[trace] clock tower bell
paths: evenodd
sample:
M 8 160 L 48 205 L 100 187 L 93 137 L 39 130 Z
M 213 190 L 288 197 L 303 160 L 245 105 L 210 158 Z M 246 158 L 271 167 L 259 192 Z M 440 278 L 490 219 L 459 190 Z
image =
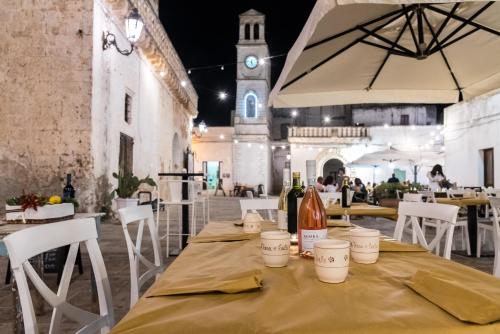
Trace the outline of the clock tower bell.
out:
M 269 191 L 271 170 L 270 127 L 271 116 L 268 104 L 268 99 L 270 88 L 270 64 L 268 47 L 265 40 L 265 15 L 255 10 L 251 9 L 239 15 L 239 40 L 237 46 L 237 81 L 236 103 L 233 123 L 235 127 L 233 157 L 233 173 L 235 182 L 257 186 L 262 183 Z

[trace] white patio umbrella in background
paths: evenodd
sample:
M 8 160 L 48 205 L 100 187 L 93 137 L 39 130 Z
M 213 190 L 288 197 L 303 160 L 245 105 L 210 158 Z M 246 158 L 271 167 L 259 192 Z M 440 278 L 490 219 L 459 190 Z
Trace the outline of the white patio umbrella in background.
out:
M 453 103 L 500 89 L 500 1 L 475 1 L 425 0 L 421 1 L 401 0 L 318 0 L 306 24 L 296 42 L 288 54 L 284 68 L 270 96 L 270 103 L 275 107 L 299 107 L 367 103 Z

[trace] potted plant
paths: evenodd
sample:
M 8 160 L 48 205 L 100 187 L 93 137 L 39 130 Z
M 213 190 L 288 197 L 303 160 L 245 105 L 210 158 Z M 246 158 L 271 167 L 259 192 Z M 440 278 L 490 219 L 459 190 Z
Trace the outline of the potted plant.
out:
M 69 218 L 73 217 L 75 209 L 78 205 L 75 199 L 63 199 L 59 196 L 55 195 L 48 197 L 41 194 L 28 193 L 17 197 L 11 197 L 6 200 L 6 220 L 11 221 L 21 221 L 25 223 L 43 223 L 56 221 L 56 219 Z
M 384 182 L 374 188 L 374 193 L 373 195 L 376 203 L 377 201 L 381 206 L 397 208 L 399 204 L 399 199 L 397 196 L 397 190 L 404 192 L 408 191 L 408 187 L 400 183 L 386 183 Z
M 141 184 L 147 184 L 154 187 L 156 184 L 154 180 L 148 175 L 146 178 L 140 179 L 136 176 L 131 173 L 119 174 L 113 172 L 112 176 L 118 180 L 118 187 L 112 191 L 111 196 L 119 196 L 115 200 L 117 205 L 117 209 L 132 206 L 137 206 L 138 202 L 138 199 L 132 197 L 138 190 Z

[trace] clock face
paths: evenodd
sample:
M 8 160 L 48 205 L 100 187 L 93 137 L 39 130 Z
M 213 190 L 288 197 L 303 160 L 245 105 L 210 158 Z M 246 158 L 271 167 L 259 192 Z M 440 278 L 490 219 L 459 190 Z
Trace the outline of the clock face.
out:
M 258 61 L 256 57 L 252 55 L 251 56 L 247 56 L 245 59 L 245 63 L 246 67 L 250 69 L 255 69 L 253 68 L 257 67 Z

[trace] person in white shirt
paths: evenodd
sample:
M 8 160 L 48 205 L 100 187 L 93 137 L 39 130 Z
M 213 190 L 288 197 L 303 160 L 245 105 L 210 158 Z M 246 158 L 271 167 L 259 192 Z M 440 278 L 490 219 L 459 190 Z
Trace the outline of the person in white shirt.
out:
M 439 190 L 440 187 L 441 189 L 440 182 L 441 182 L 446 179 L 446 178 L 443 172 L 442 167 L 440 164 L 436 164 L 432 169 L 431 171 L 427 173 L 427 176 L 429 180 L 429 185 L 430 189 L 434 192 Z
M 330 175 L 326 177 L 323 184 L 324 186 L 324 192 L 335 192 L 336 190 L 336 188 L 333 183 L 334 183 L 334 181 L 333 176 Z

